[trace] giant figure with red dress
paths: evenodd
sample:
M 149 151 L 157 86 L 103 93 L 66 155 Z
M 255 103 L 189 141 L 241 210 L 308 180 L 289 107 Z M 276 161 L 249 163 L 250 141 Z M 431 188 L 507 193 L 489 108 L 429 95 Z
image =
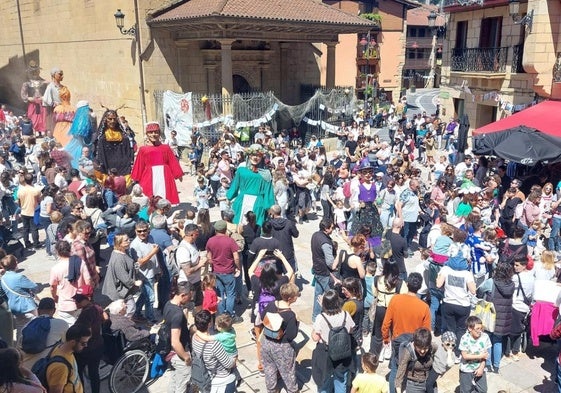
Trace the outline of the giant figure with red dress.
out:
M 140 184 L 145 194 L 150 197 L 157 195 L 168 200 L 173 204 L 179 204 L 179 199 L 178 193 L 175 181 L 177 179 L 182 181 L 183 171 L 177 159 L 169 146 L 161 142 L 161 132 L 159 124 L 155 122 L 151 122 L 146 125 L 147 144 L 139 149 L 137 156 L 132 169 L 131 178 Z

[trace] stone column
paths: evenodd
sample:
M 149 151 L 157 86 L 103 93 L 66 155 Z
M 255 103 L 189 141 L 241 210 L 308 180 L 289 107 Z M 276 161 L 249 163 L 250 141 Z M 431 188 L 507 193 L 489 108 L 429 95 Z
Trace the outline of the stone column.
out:
M 222 84 L 221 89 L 222 95 L 225 100 L 223 102 L 223 114 L 231 114 L 231 110 L 230 105 L 229 98 L 233 93 L 232 59 L 232 44 L 235 40 L 219 40 L 221 47 L 221 76 Z
M 280 61 L 279 68 L 280 72 L 279 75 L 280 97 L 281 101 L 288 102 L 287 98 L 289 87 L 288 87 L 291 83 L 293 78 L 290 74 L 288 63 L 289 62 L 288 58 L 290 54 L 290 43 L 286 42 L 279 42 L 280 50 Z
M 326 76 L 326 88 L 335 88 L 335 73 L 336 71 L 335 66 L 335 62 L 336 48 L 337 42 L 327 42 L 327 53 Z

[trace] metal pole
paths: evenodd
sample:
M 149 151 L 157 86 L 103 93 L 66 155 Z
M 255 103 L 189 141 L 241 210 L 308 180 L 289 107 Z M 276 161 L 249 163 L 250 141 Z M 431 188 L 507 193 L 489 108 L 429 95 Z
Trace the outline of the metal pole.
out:
M 145 87 L 143 67 L 143 61 L 141 57 L 142 52 L 141 47 L 140 25 L 139 16 L 138 0 L 134 0 L 135 16 L 135 22 L 136 26 L 135 37 L 137 48 L 137 56 L 139 75 L 140 87 L 139 85 L 140 93 L 141 114 L 142 120 L 142 132 L 145 139 L 144 131 L 145 133 L 145 126 L 147 122 L 146 104 L 145 95 Z

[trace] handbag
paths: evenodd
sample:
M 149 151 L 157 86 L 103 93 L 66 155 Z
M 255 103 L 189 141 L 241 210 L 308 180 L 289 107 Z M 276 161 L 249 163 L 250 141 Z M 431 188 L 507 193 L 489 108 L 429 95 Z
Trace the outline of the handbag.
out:
M 496 319 L 496 312 L 495 307 L 493 303 L 482 299 L 479 299 L 476 304 L 470 315 L 479 317 L 481 319 L 484 330 L 493 333 L 495 329 Z

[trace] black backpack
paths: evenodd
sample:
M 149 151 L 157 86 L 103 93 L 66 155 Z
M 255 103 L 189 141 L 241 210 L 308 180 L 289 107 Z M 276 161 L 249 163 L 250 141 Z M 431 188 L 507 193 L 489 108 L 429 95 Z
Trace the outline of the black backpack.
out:
M 155 349 L 158 354 L 164 358 L 170 353 L 172 348 L 171 345 L 171 326 L 165 322 L 165 319 L 161 324 L 157 334 L 156 341 L 156 345 Z
M 351 336 L 345 327 L 346 323 L 346 317 L 347 313 L 345 311 L 342 326 L 333 327 L 325 316 L 326 315 L 321 314 L 330 329 L 328 338 L 329 342 L 328 347 L 328 354 L 331 360 L 334 362 L 349 358 L 352 356 L 353 352 L 351 342 Z
M 73 391 L 75 392 L 75 388 L 70 379 L 72 374 L 72 365 L 64 357 L 59 355 L 55 356 L 51 356 L 53 351 L 58 346 L 54 346 L 49 352 L 47 356 L 38 360 L 32 367 L 31 370 L 37 377 L 45 389 L 49 390 L 49 387 L 47 379 L 47 371 L 49 366 L 54 363 L 60 363 L 64 364 L 67 368 L 68 373 L 66 385 L 70 383 L 73 387 Z

